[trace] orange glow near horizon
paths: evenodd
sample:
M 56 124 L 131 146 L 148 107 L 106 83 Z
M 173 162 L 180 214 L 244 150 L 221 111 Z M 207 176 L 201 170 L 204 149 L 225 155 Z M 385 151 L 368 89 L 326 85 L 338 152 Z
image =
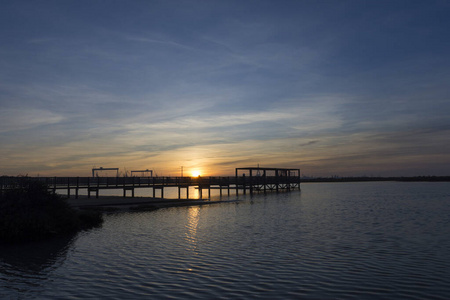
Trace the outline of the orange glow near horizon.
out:
M 198 170 L 194 170 L 191 172 L 191 176 L 193 177 L 197 177 L 201 176 L 201 172 Z

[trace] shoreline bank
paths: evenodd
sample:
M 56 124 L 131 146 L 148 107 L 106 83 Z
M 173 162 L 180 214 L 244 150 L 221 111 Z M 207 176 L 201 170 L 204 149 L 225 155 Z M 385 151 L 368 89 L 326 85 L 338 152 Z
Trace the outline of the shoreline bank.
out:
M 135 198 L 118 196 L 100 196 L 97 198 L 89 198 L 86 196 L 79 196 L 77 199 L 73 198 L 66 198 L 66 200 L 72 208 L 83 209 L 90 209 L 108 212 L 123 211 L 157 210 L 155 209 L 163 208 L 184 206 L 205 205 L 229 202 L 234 202 L 238 200 L 220 200 L 200 199 L 170 199 L 164 198 L 142 197 L 133 197 Z

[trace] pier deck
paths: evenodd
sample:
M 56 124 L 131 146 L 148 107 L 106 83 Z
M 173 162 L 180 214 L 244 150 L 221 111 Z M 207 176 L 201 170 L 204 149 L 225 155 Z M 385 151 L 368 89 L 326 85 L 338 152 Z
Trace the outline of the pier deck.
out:
M 171 187 L 178 188 L 178 198 L 181 199 L 181 190 L 186 189 L 186 199 L 189 199 L 189 187 L 196 187 L 199 191 L 199 198 L 203 199 L 203 190 L 208 190 L 208 197 L 210 197 L 211 189 L 219 189 L 221 197 L 224 190 L 230 196 L 230 190 L 235 190 L 237 196 L 240 191 L 245 194 L 259 191 L 264 192 L 296 189 L 300 189 L 300 169 L 262 168 L 236 168 L 236 176 L 218 177 L 104 177 L 16 177 L 4 176 L 0 177 L 0 192 L 9 189 L 24 187 L 31 181 L 39 181 L 45 183 L 49 189 L 56 193 L 59 190 L 65 190 L 69 199 L 74 194 L 75 198 L 78 198 L 80 190 L 86 190 L 89 199 L 93 193 L 98 198 L 101 190 L 112 189 L 123 189 L 123 197 L 127 197 L 128 193 L 133 198 L 135 189 L 144 188 L 152 188 L 154 199 L 158 190 L 161 198 L 164 198 L 164 189 Z

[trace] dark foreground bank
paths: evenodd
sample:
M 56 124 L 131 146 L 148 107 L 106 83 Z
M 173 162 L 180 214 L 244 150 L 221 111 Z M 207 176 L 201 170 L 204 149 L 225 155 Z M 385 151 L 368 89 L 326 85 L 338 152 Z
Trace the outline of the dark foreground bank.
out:
M 0 195 L 0 242 L 5 243 L 12 243 L 30 241 L 36 241 L 58 236 L 64 236 L 75 232 L 92 228 L 101 225 L 103 221 L 102 213 L 93 211 L 83 211 L 75 209 L 69 205 L 67 201 L 60 196 L 49 192 L 46 186 L 39 182 L 30 182 L 27 186 L 17 189 L 5 191 Z

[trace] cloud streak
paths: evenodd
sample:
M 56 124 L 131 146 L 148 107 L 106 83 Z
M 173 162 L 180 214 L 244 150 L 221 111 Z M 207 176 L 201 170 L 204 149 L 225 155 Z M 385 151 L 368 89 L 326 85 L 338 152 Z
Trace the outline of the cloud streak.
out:
M 45 110 L 35 109 L 25 109 L 2 109 L 0 112 L 0 132 L 7 132 L 28 129 L 46 125 L 59 123 L 63 120 L 63 116 Z

